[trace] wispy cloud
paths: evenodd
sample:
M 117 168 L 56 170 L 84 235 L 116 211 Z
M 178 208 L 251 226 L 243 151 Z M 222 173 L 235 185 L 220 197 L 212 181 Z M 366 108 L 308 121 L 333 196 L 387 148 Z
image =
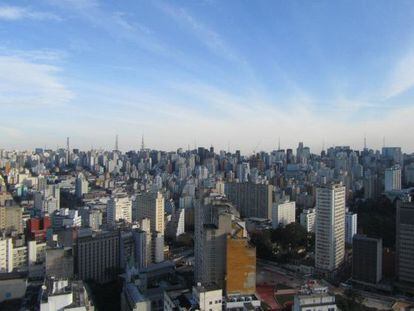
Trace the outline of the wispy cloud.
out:
M 399 60 L 396 64 L 391 73 L 389 82 L 389 86 L 385 95 L 387 99 L 397 96 L 405 92 L 414 87 L 414 51 L 412 50 Z
M 54 13 L 37 11 L 27 7 L 11 6 L 0 6 L 0 20 L 11 21 L 22 20 L 26 19 L 37 20 L 52 20 L 59 21 L 63 19 Z
M 19 57 L 7 56 L 0 56 L 0 106 L 5 107 L 28 107 L 47 106 L 52 107 L 67 104 L 75 95 L 59 80 L 58 75 L 60 68 L 52 65 L 37 63 Z
M 204 45 L 212 51 L 217 54 L 231 60 L 240 60 L 240 59 L 235 52 L 225 41 L 220 34 L 216 32 L 205 24 L 196 18 L 183 8 L 174 6 L 166 3 L 158 3 L 157 5 L 162 11 L 173 19 L 178 23 L 184 26 L 191 31 L 194 36 Z
M 62 61 L 68 57 L 68 53 L 62 50 L 49 49 L 27 50 L 14 49 L 7 46 L 0 46 L 0 55 L 5 56 L 17 57 L 22 59 L 29 60 L 35 62 L 48 62 L 46 63 L 53 62 Z

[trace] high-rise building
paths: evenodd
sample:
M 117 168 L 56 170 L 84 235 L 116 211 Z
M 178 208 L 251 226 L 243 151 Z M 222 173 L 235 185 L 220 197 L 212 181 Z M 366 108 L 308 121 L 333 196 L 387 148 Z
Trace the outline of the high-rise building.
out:
M 397 202 L 396 223 L 396 271 L 398 280 L 403 283 L 409 283 L 411 286 L 414 285 L 414 214 L 414 202 Z
M 77 240 L 75 248 L 75 270 L 78 278 L 82 280 L 88 280 L 90 279 L 100 283 L 104 283 L 114 280 L 117 276 L 119 272 L 120 262 L 120 250 L 119 235 L 117 231 L 105 232 L 88 236 L 80 237 Z
M 23 224 L 22 220 L 23 208 L 19 206 L 0 206 L 0 230 L 12 231 L 13 230 L 17 231 L 19 233 L 23 233 Z
M 385 170 L 385 183 L 384 181 L 385 187 L 385 191 L 400 190 L 401 190 L 401 168 L 399 165 L 395 165 Z
M 208 196 L 195 200 L 195 281 L 204 284 L 216 284 L 221 288 L 226 289 L 233 294 L 250 293 L 255 291 L 255 268 L 256 254 L 255 249 L 251 247 L 248 241 L 244 222 L 240 221 L 238 212 L 232 204 L 222 197 Z
M 351 244 L 353 243 L 352 241 L 353 237 L 357 232 L 357 214 L 355 213 L 350 212 L 346 212 L 345 219 L 345 240 L 347 244 Z
M 273 203 L 272 214 L 272 227 L 274 228 L 278 228 L 279 226 L 283 227 L 291 223 L 295 222 L 296 216 L 296 206 L 295 202 L 287 201 L 283 202 L 277 202 Z
M 227 235 L 226 248 L 226 295 L 253 295 L 256 291 L 256 249 L 248 241 L 246 229 L 238 223 L 234 223 L 232 233 Z
M 333 272 L 343 264 L 345 253 L 345 187 L 340 184 L 331 183 L 317 188 L 316 193 L 316 229 L 315 236 L 316 240 L 315 245 L 315 265 L 316 269 L 322 272 Z
M 108 224 L 112 224 L 122 219 L 126 221 L 127 222 L 131 222 L 132 220 L 132 203 L 130 198 L 126 196 L 122 196 L 124 197 L 112 197 L 108 200 L 107 205 L 107 220 Z
M 353 256 L 352 265 L 352 278 L 355 280 L 370 283 L 376 284 L 381 280 L 382 276 L 382 239 L 370 238 L 364 235 L 356 235 L 353 237 L 352 252 Z
M 88 182 L 83 173 L 79 173 L 76 179 L 75 184 L 75 194 L 77 198 L 82 198 L 84 194 L 87 194 L 88 192 Z
M 225 192 L 230 201 L 239 209 L 240 214 L 242 218 L 255 217 L 272 219 L 272 208 L 274 187 L 272 185 L 264 184 L 256 184 L 248 182 L 244 183 L 236 183 L 233 182 L 225 184 Z
M 382 150 L 382 157 L 387 160 L 393 161 L 394 164 L 402 164 L 403 156 L 402 157 L 402 152 L 400 147 L 383 147 Z
M 161 192 L 145 192 L 136 196 L 136 197 L 133 201 L 133 209 L 132 218 L 134 221 L 138 221 L 147 218 L 150 220 L 151 232 L 158 232 L 164 234 L 165 225 L 164 224 L 164 198 Z
M 314 232 L 315 230 L 315 219 L 316 213 L 314 208 L 310 208 L 308 209 L 304 209 L 302 213 L 300 215 L 300 224 L 305 228 L 307 232 Z

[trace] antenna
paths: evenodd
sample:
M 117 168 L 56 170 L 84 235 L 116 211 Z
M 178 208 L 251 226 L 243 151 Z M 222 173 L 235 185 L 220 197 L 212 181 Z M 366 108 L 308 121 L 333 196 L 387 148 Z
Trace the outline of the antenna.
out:
M 144 134 L 142 134 L 141 147 L 141 151 L 144 151 L 145 147 L 144 140 Z
M 118 144 L 118 134 L 116 134 L 115 145 L 115 151 L 116 151 L 120 150 L 117 148 L 119 147 Z

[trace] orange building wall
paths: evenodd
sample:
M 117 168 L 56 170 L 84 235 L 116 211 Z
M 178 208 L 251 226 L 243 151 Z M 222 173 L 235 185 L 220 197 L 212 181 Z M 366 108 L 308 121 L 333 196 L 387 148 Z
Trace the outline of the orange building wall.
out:
M 248 244 L 248 240 L 244 238 L 234 238 L 230 236 L 227 239 L 227 250 L 226 273 L 226 291 L 227 295 L 232 294 L 250 295 L 255 293 L 256 289 L 256 249 Z

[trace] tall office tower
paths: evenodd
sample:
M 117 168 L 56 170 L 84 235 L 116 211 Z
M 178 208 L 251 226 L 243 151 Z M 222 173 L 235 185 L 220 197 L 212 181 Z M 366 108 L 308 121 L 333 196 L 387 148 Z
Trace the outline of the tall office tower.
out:
M 157 191 L 158 192 L 145 192 L 137 195 L 133 202 L 133 210 L 132 217 L 133 221 L 141 220 L 147 218 L 150 220 L 151 232 L 159 232 L 164 234 L 164 198 L 161 192 Z
M 400 190 L 401 190 L 401 169 L 399 165 L 395 165 L 385 170 L 385 183 L 384 181 L 385 187 L 385 191 Z
M 352 269 L 352 278 L 355 280 L 375 284 L 381 281 L 382 275 L 382 239 L 370 238 L 364 235 L 355 235 L 353 238 L 352 248 L 353 252 Z
M 142 233 L 140 236 L 140 243 L 141 245 L 145 245 L 145 250 L 143 250 L 138 260 L 140 264 L 141 263 L 142 263 L 142 267 L 146 267 L 153 262 L 153 253 L 152 255 L 153 249 L 151 229 L 150 219 L 146 218 L 144 218 L 139 221 L 139 226 Z M 145 241 L 143 240 L 141 239 L 145 239 Z
M 194 248 L 195 256 L 195 282 L 199 282 L 206 284 L 216 283 L 220 288 L 224 288 L 224 280 L 226 264 L 226 250 L 225 252 L 227 234 L 231 232 L 231 221 L 232 215 L 229 211 L 230 205 L 216 201 L 211 201 L 211 197 L 204 197 L 195 200 L 195 244 Z
M 314 232 L 315 230 L 315 221 L 316 213 L 314 208 L 310 208 L 308 209 L 304 209 L 302 213 L 300 215 L 300 224 L 305 228 L 307 232 Z
M 364 194 L 364 198 L 367 199 L 371 199 L 376 198 L 380 195 L 381 191 L 381 184 L 379 180 L 378 175 L 374 173 L 369 170 L 368 170 L 363 174 L 365 175 L 363 180 Z
M 394 164 L 402 164 L 403 156 L 402 157 L 402 152 L 400 147 L 383 147 L 382 150 L 382 157 L 387 160 L 393 161 Z
M 131 222 L 132 220 L 131 214 L 132 208 L 132 203 L 130 198 L 126 196 L 122 196 L 124 197 L 112 197 L 108 200 L 107 205 L 107 223 L 109 224 L 113 224 L 118 221 L 122 219 L 126 221 L 127 222 Z
M 151 243 L 152 262 L 157 263 L 164 261 L 164 234 L 159 232 L 153 232 L 151 238 Z
M 240 223 L 233 223 L 233 229 L 231 233 L 227 235 L 226 248 L 226 294 L 250 295 L 255 294 L 256 290 L 256 249 L 249 242 L 247 236 L 247 232 L 244 226 L 244 222 Z
M 76 179 L 75 184 L 75 193 L 77 198 L 82 198 L 84 194 L 87 194 L 88 192 L 88 182 L 83 173 L 79 173 Z
M 291 223 L 295 222 L 296 214 L 296 207 L 295 202 L 292 202 L 288 200 L 283 202 L 277 203 L 278 202 L 273 203 L 272 214 L 272 226 L 274 229 L 279 227 L 279 226 L 283 227 Z
M 410 164 L 405 166 L 405 182 L 408 184 L 413 184 L 414 182 L 414 163 L 410 163 Z
M 90 279 L 100 283 L 108 282 L 116 279 L 119 272 L 120 262 L 119 235 L 117 231 L 108 232 L 81 237 L 78 237 L 75 248 L 75 271 L 79 279 L 84 280 Z
M 345 187 L 340 184 L 331 183 L 317 188 L 316 193 L 316 230 L 315 235 L 316 239 L 315 248 L 315 265 L 316 269 L 322 272 L 333 272 L 343 264 L 345 252 Z
M 397 203 L 396 222 L 396 271 L 398 280 L 402 283 L 409 283 L 412 287 L 414 284 L 414 210 L 414 202 L 399 202 Z
M 242 183 L 232 183 L 226 183 L 225 188 L 225 192 L 230 201 L 238 207 L 242 218 L 255 217 L 272 219 L 272 209 L 274 186 L 266 184 Z
M 151 238 L 148 232 L 147 232 L 143 230 L 139 229 L 133 231 L 134 240 L 135 244 L 135 267 L 139 270 L 146 268 L 151 262 Z
M 247 233 L 244 222 L 239 220 L 239 213 L 231 203 L 225 199 L 211 194 L 195 200 L 195 282 L 199 282 L 203 284 L 216 284 L 221 288 L 227 288 L 234 293 L 237 291 L 244 292 L 250 292 L 254 290 L 255 278 L 255 249 L 250 247 L 247 238 Z
M 345 219 L 345 240 L 347 244 L 351 244 L 353 243 L 352 241 L 353 237 L 357 232 L 357 214 L 355 213 L 350 212 L 346 212 Z

